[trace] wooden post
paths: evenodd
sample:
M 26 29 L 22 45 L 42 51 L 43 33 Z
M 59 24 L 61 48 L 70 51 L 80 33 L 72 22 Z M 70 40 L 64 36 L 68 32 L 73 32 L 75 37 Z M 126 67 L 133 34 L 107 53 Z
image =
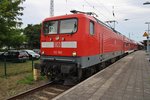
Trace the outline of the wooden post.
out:
M 35 81 L 39 80 L 40 76 L 40 64 L 35 64 L 34 66 L 33 73 L 33 77 Z

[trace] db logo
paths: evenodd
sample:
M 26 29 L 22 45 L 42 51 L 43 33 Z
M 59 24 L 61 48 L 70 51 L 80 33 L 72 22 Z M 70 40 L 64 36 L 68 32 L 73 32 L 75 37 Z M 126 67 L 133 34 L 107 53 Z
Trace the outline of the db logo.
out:
M 54 47 L 59 48 L 61 47 L 61 42 L 54 42 Z

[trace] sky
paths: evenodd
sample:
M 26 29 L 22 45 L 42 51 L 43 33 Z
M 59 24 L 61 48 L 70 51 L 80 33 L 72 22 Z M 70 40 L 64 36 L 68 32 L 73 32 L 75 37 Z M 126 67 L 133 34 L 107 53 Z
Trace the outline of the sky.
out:
M 115 29 L 124 35 L 136 41 L 142 41 L 147 38 L 145 37 L 143 37 L 144 32 L 148 30 L 148 25 L 144 23 L 146 22 L 150 22 L 150 5 L 144 5 L 142 4 L 148 1 L 146 0 L 54 0 L 54 16 L 56 16 L 70 14 L 70 10 L 78 10 L 86 12 L 94 12 L 98 15 L 98 19 L 99 19 L 104 22 L 112 20 L 116 20 Z M 50 16 L 50 0 L 27 0 L 21 5 L 24 7 L 23 16 L 21 17 L 23 22 L 23 26 L 21 27 L 26 27 L 28 23 L 29 24 L 37 24 L 41 23 L 44 19 Z M 111 23 L 110 24 L 113 28 L 113 24 Z M 114 11 L 114 15 L 113 17 L 113 13 Z

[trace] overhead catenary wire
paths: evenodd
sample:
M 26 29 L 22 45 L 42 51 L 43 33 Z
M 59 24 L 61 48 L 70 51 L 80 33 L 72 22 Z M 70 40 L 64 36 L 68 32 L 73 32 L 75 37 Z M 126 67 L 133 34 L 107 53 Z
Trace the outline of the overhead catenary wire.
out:
M 86 4 L 90 5 L 88 6 L 94 9 L 106 19 L 106 18 L 110 19 L 107 17 L 103 14 L 97 9 L 96 8 L 95 6 L 91 5 L 88 1 L 84 0 Z
M 103 3 L 102 4 L 100 0 L 94 0 L 97 2 L 96 5 L 104 9 L 105 11 L 106 12 L 112 16 L 112 17 L 116 17 L 115 11 L 114 7 L 115 9 L 115 4 L 112 5 L 112 9 L 108 9 Z
M 111 20 L 103 14 L 97 9 L 95 8 L 97 7 L 95 7 L 85 0 L 84 0 L 86 4 L 90 5 L 88 6 L 94 9 L 100 14 L 107 20 Z M 112 27 L 109 23 L 107 24 L 111 27 Z
M 95 0 L 97 2 L 96 5 L 100 7 L 103 7 L 108 14 L 111 14 L 111 12 L 104 4 L 99 1 Z M 99 6 L 99 4 L 100 4 L 100 5 Z
M 95 6 L 97 5 L 99 8 L 100 6 L 99 4 L 98 6 L 98 2 L 94 5 L 93 5 L 86 0 L 83 1 L 86 2 L 82 4 L 82 8 L 84 12 L 86 6 L 85 3 L 88 4 L 86 5 L 90 7 L 99 13 L 105 20 L 109 20 L 111 19 L 107 17 L 109 16 L 107 16 L 102 13 L 103 12 L 99 10 L 101 9 L 99 9 Z M 113 15 L 112 14 L 112 10 L 111 12 L 106 6 L 105 8 L 105 5 L 101 3 L 103 5 L 103 9 L 104 7 L 105 9 L 108 13 L 109 14 Z M 66 4 L 68 0 L 65 0 L 66 2 Z M 70 0 L 72 1 L 74 0 Z M 69 5 L 65 5 L 67 6 Z

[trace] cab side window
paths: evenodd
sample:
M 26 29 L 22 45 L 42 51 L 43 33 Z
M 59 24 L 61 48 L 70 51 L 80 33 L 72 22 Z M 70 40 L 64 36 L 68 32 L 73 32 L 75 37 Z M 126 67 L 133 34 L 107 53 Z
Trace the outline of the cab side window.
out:
M 92 21 L 90 21 L 90 34 L 93 35 L 94 35 L 94 22 Z

